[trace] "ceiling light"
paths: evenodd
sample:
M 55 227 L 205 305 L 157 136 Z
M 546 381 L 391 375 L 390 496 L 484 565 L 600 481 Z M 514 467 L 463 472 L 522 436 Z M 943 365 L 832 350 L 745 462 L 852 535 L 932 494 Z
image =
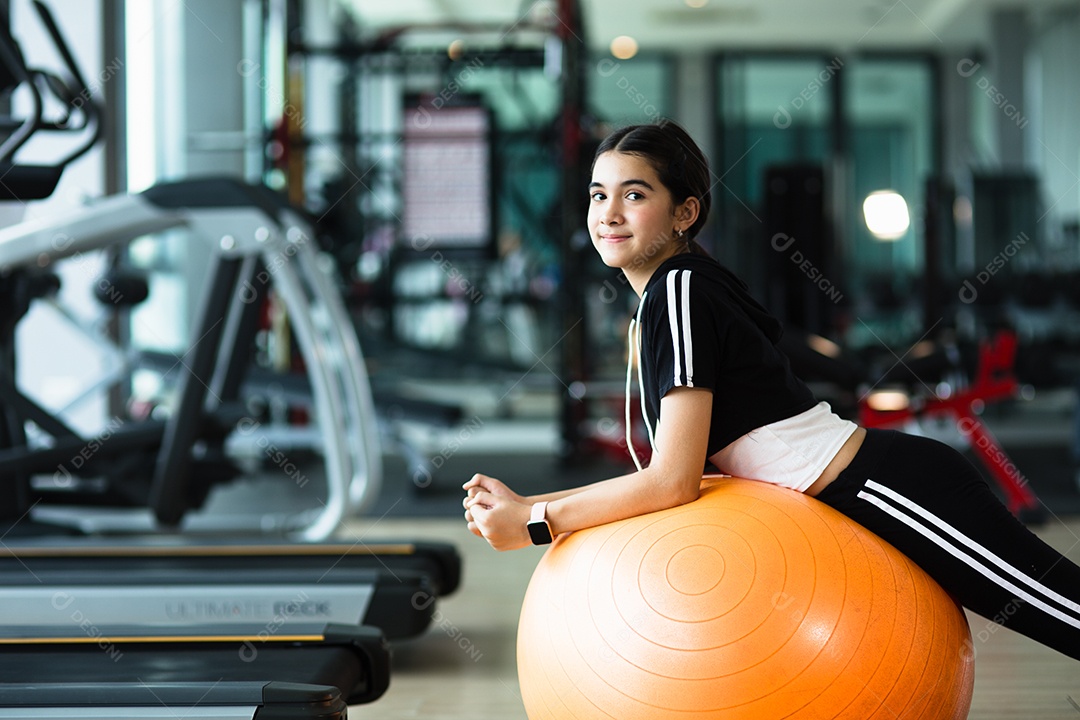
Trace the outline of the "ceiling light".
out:
M 686 5 L 691 8 L 698 9 L 702 8 L 706 6 L 709 0 L 685 0 Z
M 612 40 L 610 47 L 611 54 L 615 57 L 621 60 L 627 60 L 635 56 L 638 50 L 638 42 L 632 37 L 623 35 L 617 37 Z
M 877 238 L 881 240 L 897 240 L 904 236 L 910 226 L 910 217 L 907 204 L 903 197 L 898 193 L 892 190 L 873 191 L 863 202 L 863 212 L 866 225 L 870 232 Z

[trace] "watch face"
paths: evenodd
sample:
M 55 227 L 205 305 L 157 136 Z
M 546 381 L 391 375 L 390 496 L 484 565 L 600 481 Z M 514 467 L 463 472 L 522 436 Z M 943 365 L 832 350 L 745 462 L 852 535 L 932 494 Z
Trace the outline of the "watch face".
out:
M 527 528 L 534 545 L 550 544 L 553 539 L 548 525 L 545 521 L 529 522 Z

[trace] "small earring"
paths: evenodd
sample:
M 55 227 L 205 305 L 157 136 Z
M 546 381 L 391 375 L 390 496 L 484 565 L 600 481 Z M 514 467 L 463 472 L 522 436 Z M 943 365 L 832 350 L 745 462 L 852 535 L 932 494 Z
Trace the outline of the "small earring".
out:
M 677 234 L 680 239 L 684 237 L 684 233 L 685 234 L 683 230 L 679 229 L 680 230 L 676 230 Z

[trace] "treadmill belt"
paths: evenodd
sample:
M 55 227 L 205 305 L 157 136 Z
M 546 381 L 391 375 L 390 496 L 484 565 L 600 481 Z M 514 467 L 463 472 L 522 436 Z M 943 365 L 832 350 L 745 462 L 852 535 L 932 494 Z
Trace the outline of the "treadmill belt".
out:
M 453 546 L 441 543 L 309 544 L 239 543 L 211 544 L 144 539 L 138 542 L 29 541 L 0 547 L 0 604 L 19 625 L 69 624 L 87 617 L 103 628 L 122 623 L 156 625 L 218 622 L 228 623 L 317 621 L 376 626 L 390 639 L 412 638 L 426 631 L 435 613 L 434 600 L 456 589 L 460 581 L 460 559 Z
M 453 545 L 436 542 L 335 542 L 313 543 L 231 542 L 212 543 L 184 538 L 133 537 L 122 541 L 82 541 L 69 538 L 25 539 L 16 542 L 9 540 L 0 548 L 0 568 L 9 566 L 30 573 L 41 567 L 140 568 L 170 570 L 184 570 L 273 568 L 283 574 L 300 569 L 331 571 L 338 568 L 363 568 L 380 571 L 421 573 L 427 577 L 432 588 L 439 596 L 446 596 L 456 591 L 460 583 L 462 560 Z
M 214 683 L 111 683 L 87 685 L 80 684 L 42 683 L 31 686 L 0 684 L 0 720 L 180 720 L 347 720 L 348 706 L 337 687 L 273 682 L 222 682 Z
M 199 713 L 186 713 L 187 717 L 204 717 L 203 711 L 240 712 L 227 717 L 296 718 L 345 718 L 344 706 L 372 702 L 383 694 L 389 685 L 389 649 L 381 633 L 372 628 L 326 625 L 320 638 L 301 640 L 286 636 L 248 635 L 246 640 L 207 637 L 203 641 L 157 642 L 139 638 L 117 638 L 86 642 L 87 638 L 71 638 L 69 642 L 49 637 L 38 643 L 28 640 L 24 644 L 0 646 L 0 717 L 43 717 L 35 712 L 43 708 L 84 708 L 90 714 L 65 717 L 143 717 L 125 713 L 136 707 L 148 717 L 177 717 L 178 712 L 155 714 L 175 707 L 200 708 Z M 115 714 L 99 714 L 102 709 L 126 709 Z M 36 711 L 18 715 L 12 708 Z

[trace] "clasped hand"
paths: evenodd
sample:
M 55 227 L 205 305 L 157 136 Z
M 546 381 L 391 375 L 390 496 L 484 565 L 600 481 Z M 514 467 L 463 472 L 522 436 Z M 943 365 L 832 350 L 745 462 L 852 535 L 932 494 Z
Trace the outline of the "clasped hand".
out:
M 476 473 L 463 487 L 467 494 L 463 501 L 469 531 L 485 540 L 495 549 L 500 551 L 517 549 L 531 544 L 526 525 L 530 518 L 531 504 L 523 497 L 512 491 L 500 480 Z

